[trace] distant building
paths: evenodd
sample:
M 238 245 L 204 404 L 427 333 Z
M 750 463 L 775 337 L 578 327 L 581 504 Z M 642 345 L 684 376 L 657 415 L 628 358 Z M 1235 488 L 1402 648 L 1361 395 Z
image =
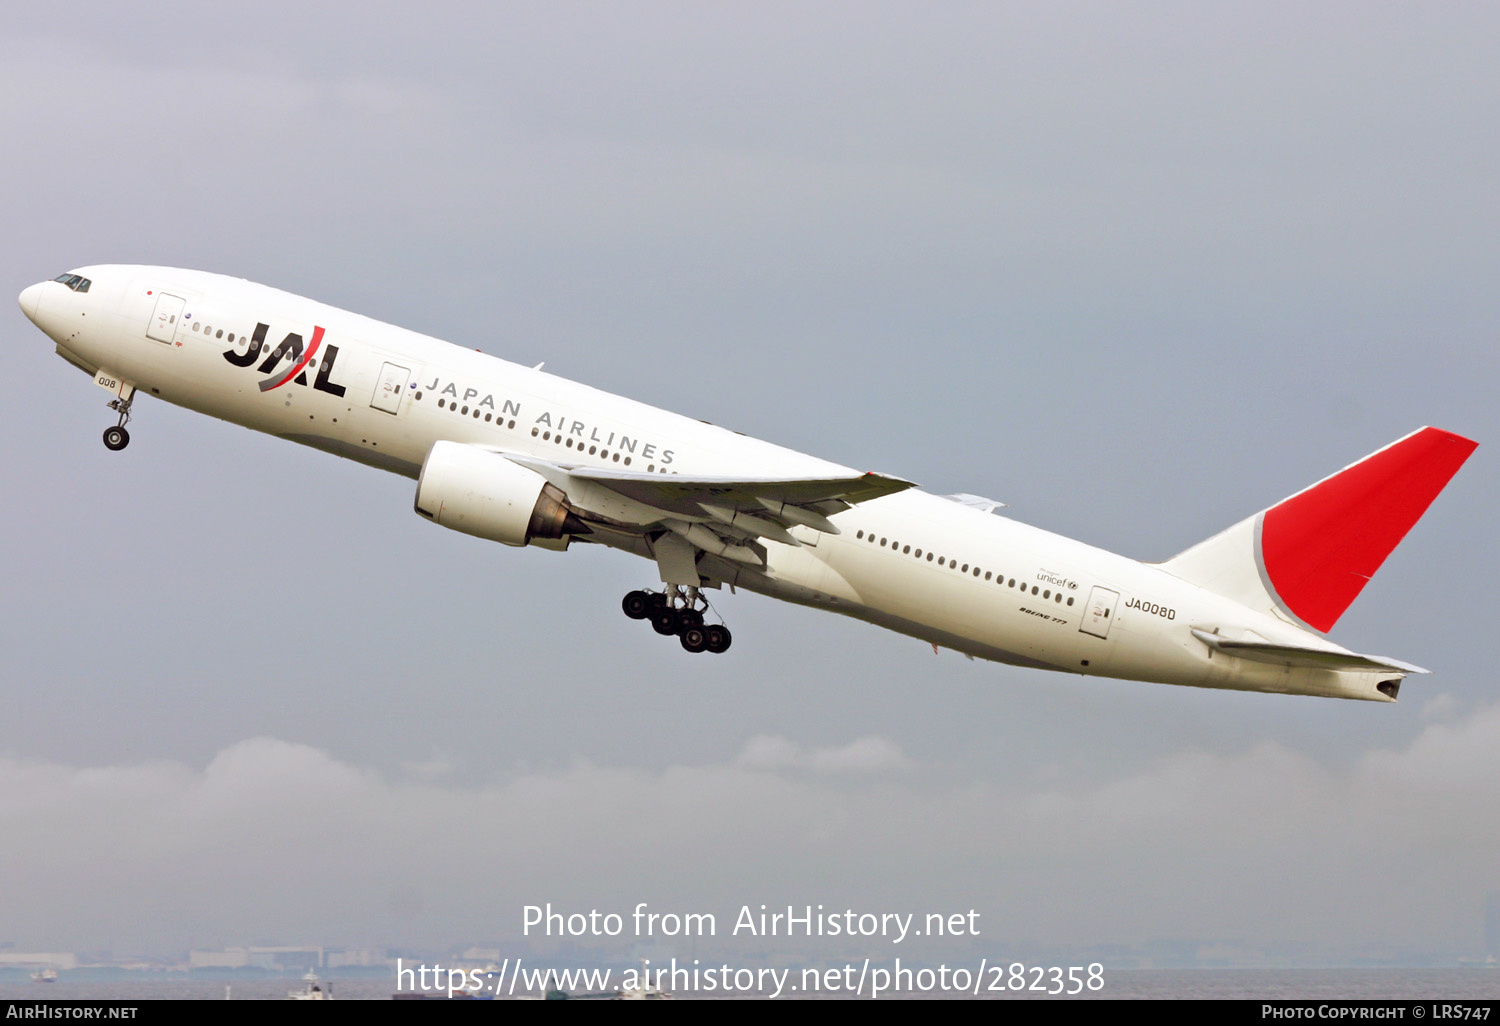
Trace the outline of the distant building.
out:
M 349 949 L 330 948 L 325 951 L 325 965 L 330 968 L 357 966 L 379 966 L 387 964 L 390 960 L 387 951 L 379 948 Z
M 217 951 L 195 950 L 190 951 L 188 960 L 190 968 L 242 968 L 249 965 L 248 951 L 242 947 Z
M 215 951 L 205 950 L 194 950 L 189 953 L 189 967 L 194 968 L 258 968 L 272 970 L 288 969 L 305 971 L 311 968 L 325 967 L 324 949 L 320 947 L 278 946 L 274 947 L 233 947 Z
M 78 962 L 76 955 L 70 952 L 22 952 L 8 949 L 0 951 L 0 967 L 54 968 L 60 970 L 69 970 L 77 968 Z

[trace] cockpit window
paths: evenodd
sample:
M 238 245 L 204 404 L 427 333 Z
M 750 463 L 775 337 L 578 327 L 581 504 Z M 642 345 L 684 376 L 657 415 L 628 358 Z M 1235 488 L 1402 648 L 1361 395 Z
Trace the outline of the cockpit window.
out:
M 88 292 L 91 284 L 91 280 L 76 274 L 70 274 L 64 273 L 53 280 L 65 285 L 76 292 Z

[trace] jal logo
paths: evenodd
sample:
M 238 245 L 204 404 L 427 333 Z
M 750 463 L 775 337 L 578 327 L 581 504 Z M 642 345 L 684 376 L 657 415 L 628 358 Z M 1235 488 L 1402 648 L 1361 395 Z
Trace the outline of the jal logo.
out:
M 333 345 L 323 346 L 325 328 L 315 325 L 310 341 L 305 345 L 301 333 L 289 333 L 268 353 L 257 369 L 262 375 L 269 375 L 257 384 L 261 392 L 268 392 L 291 382 L 305 386 L 309 384 L 305 371 L 324 349 L 311 387 L 339 397 L 345 396 L 345 387 L 331 380 L 339 349 Z M 269 329 L 267 324 L 258 322 L 244 354 L 233 349 L 223 352 L 224 358 L 234 366 L 249 368 L 261 359 Z M 290 367 L 284 370 L 278 369 L 286 359 L 290 359 Z

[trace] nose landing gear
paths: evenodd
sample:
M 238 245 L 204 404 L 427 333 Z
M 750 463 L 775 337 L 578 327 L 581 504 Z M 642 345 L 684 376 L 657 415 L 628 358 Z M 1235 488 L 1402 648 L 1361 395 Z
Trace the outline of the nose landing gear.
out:
M 665 593 L 632 591 L 622 599 L 622 610 L 630 619 L 649 620 L 656 633 L 666 636 L 676 635 L 685 651 L 695 653 L 707 651 L 716 654 L 726 651 L 731 644 L 732 636 L 728 628 L 721 624 L 703 624 L 703 611 L 708 605 L 696 587 L 681 588 L 670 584 Z
M 118 424 L 113 427 L 107 428 L 103 434 L 103 440 L 106 447 L 112 451 L 120 451 L 128 445 L 130 438 L 125 426 L 130 419 L 130 413 L 134 394 L 128 399 L 117 398 L 108 404 L 108 408 L 115 411 L 119 414 Z

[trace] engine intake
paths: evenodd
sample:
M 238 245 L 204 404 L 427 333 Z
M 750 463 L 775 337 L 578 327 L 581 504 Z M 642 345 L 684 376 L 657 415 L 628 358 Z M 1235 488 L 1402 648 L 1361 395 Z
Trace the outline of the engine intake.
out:
M 566 494 L 536 473 L 497 453 L 453 441 L 438 441 L 431 449 L 421 471 L 414 506 L 416 512 L 443 527 L 512 546 L 566 539 L 571 534 L 588 532 L 568 507 Z

